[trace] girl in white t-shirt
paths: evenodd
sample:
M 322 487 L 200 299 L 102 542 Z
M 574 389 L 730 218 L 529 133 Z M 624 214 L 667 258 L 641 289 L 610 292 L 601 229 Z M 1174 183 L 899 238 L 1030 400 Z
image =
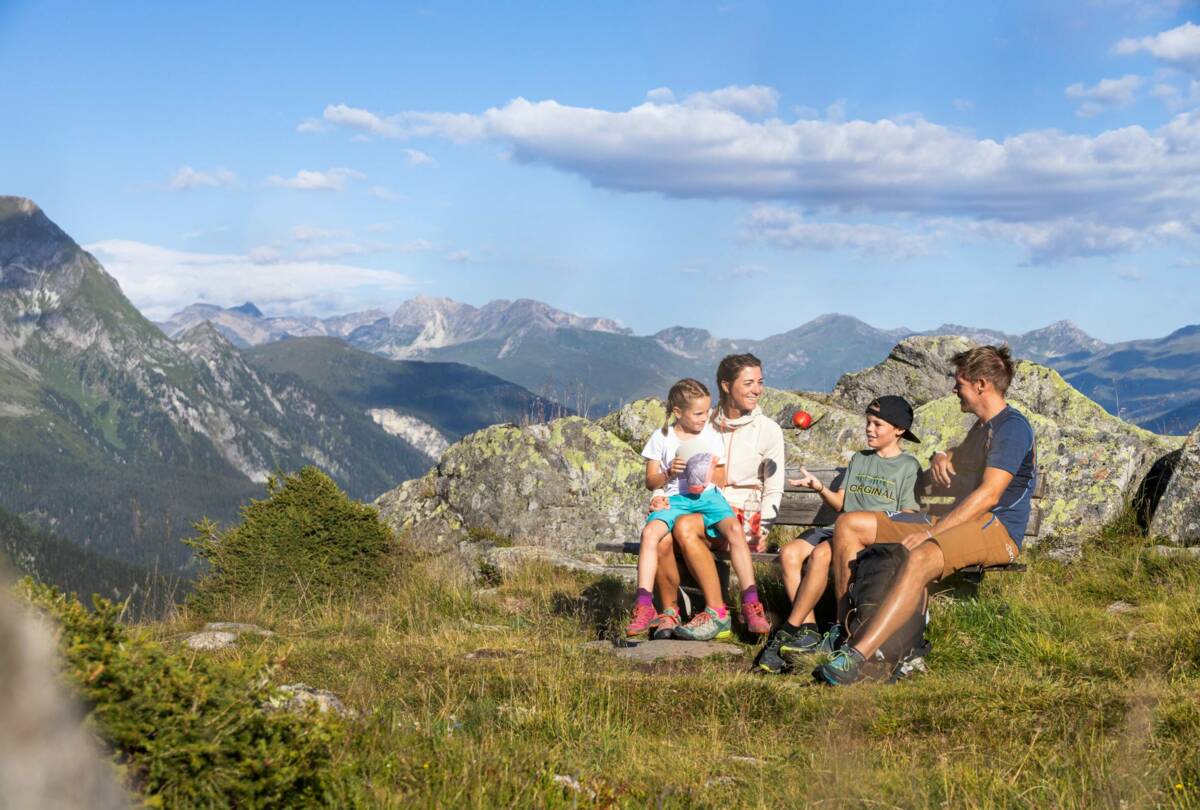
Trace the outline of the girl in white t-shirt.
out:
M 709 422 L 710 396 L 706 387 L 695 379 L 683 379 L 671 387 L 667 400 L 667 419 L 662 429 L 652 433 L 641 454 L 647 461 L 645 481 L 647 488 L 654 492 L 640 544 L 637 597 L 626 637 L 640 636 L 661 625 L 668 629 L 678 624 L 678 615 L 658 614 L 653 605 L 652 589 L 657 571 L 659 543 L 670 534 L 678 517 L 687 514 L 701 514 L 706 528 L 712 527 L 730 542 L 746 542 L 740 526 L 719 488 L 724 481 L 724 443 Z

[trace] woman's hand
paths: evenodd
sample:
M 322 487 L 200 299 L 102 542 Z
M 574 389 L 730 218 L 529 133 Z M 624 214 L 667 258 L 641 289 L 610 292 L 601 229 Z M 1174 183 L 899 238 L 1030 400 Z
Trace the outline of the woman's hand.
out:
M 665 510 L 669 508 L 669 499 L 665 496 L 656 496 L 651 499 L 649 506 L 648 514 L 659 511 Z
M 807 488 L 819 493 L 826 488 L 824 484 L 815 476 L 808 471 L 803 467 L 800 468 L 801 477 L 796 479 L 788 479 L 788 484 L 792 486 Z

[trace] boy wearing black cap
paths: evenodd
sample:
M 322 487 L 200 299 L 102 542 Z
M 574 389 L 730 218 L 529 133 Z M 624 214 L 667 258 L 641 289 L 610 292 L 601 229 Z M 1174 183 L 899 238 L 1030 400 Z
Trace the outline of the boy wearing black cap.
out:
M 913 419 L 913 408 L 903 397 L 882 395 L 866 407 L 866 436 L 869 449 L 857 452 L 850 460 L 840 489 L 831 489 L 802 468 L 802 479 L 789 479 L 789 484 L 810 489 L 818 493 L 826 504 L 840 512 L 883 512 L 900 521 L 925 521 L 925 516 L 916 514 L 920 508 L 914 490 L 922 467 L 915 457 L 900 448 L 901 438 L 920 443 L 910 429 Z M 780 559 L 785 587 L 792 601 L 792 612 L 761 653 L 758 660 L 759 669 L 780 674 L 787 666 L 786 655 L 832 650 L 839 640 L 841 630 L 837 625 L 822 638 L 812 612 L 827 586 L 831 557 L 829 540 L 833 534 L 833 526 L 812 529 L 781 550 Z

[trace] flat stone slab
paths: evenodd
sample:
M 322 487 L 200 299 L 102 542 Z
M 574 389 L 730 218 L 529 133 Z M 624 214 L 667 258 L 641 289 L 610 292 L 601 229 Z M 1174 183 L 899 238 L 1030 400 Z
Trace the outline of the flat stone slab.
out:
M 204 625 L 204 631 L 232 632 L 238 635 L 245 634 L 259 635 L 265 637 L 271 637 L 276 635 L 271 631 L 253 624 L 232 622 L 210 622 Z
M 624 659 L 644 663 L 663 661 L 706 658 L 712 656 L 741 656 L 744 652 L 743 648 L 729 643 L 706 641 L 690 641 L 670 639 L 629 642 L 621 646 L 605 640 L 588 642 L 584 646 L 589 649 L 610 653 Z

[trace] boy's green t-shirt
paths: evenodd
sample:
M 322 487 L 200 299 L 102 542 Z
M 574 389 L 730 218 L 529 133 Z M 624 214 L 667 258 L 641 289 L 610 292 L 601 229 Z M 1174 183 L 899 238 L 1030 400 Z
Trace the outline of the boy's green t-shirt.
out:
M 843 512 L 859 511 L 890 512 L 920 509 L 915 492 L 916 481 L 921 469 L 919 461 L 909 453 L 905 452 L 890 458 L 879 457 L 872 449 L 856 452 L 849 462 L 842 488 L 845 492 Z

